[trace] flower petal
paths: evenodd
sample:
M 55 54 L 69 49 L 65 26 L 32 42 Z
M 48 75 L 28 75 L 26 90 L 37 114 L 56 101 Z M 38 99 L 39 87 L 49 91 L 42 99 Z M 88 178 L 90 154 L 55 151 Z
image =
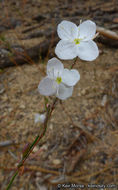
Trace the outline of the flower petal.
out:
M 78 26 L 79 32 L 79 38 L 82 39 L 84 38 L 84 41 L 87 41 L 93 39 L 94 36 L 96 32 L 96 24 L 93 22 L 89 20 L 83 22 Z
M 78 52 L 78 57 L 83 60 L 90 61 L 92 61 L 96 59 L 99 54 L 99 51 L 97 46 L 95 42 L 91 40 L 87 42 L 82 41 L 80 44 L 79 44 L 77 52 Z
M 60 40 L 57 45 L 55 49 L 55 52 L 57 56 L 61 59 L 66 60 L 75 58 L 77 56 L 76 51 L 77 48 L 76 47 L 75 43 L 64 40 Z
M 78 71 L 74 69 L 71 70 L 65 69 L 64 70 L 61 77 L 62 78 L 62 82 L 68 86 L 74 86 L 80 79 L 80 75 Z
M 72 96 L 73 88 L 74 87 L 68 87 L 61 83 L 59 86 L 59 88 L 56 95 L 59 99 L 64 100 L 71 96 Z
M 78 27 L 76 26 L 77 25 L 69 21 L 63 20 L 65 21 L 63 21 L 58 25 L 57 29 L 58 37 L 59 35 L 60 39 L 67 40 L 74 40 L 78 35 Z
M 41 122 L 39 123 L 44 123 L 46 116 L 45 114 L 40 114 L 36 113 L 35 116 L 35 123 Z
M 36 113 L 35 116 L 35 123 L 38 123 L 40 120 L 40 114 Z
M 63 71 L 64 68 L 62 63 L 60 62 L 62 61 L 60 61 L 56 58 L 55 57 L 53 58 L 48 61 L 47 68 L 47 75 L 53 79 L 54 79 L 58 76 L 60 76 Z
M 57 83 L 53 80 L 48 77 L 45 77 L 40 83 L 38 87 L 38 89 L 40 93 L 41 94 L 47 96 L 49 96 L 55 94 L 57 89 Z

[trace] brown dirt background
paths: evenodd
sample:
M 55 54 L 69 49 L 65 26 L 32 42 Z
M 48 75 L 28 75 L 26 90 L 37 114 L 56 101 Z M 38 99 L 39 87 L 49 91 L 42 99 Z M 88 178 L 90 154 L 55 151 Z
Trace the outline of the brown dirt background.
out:
M 76 86 L 72 97 L 63 102 L 62 106 L 58 103 L 50 121 L 48 127 L 45 137 L 41 141 L 35 148 L 30 158 L 26 161 L 23 175 L 16 178 L 11 189 L 16 190 L 32 190 L 36 189 L 45 190 L 53 190 L 58 189 L 57 184 L 65 184 L 69 183 L 82 184 L 86 186 L 84 189 L 88 189 L 87 184 L 111 184 L 118 185 L 118 97 L 118 49 L 98 43 L 100 53 L 99 57 L 93 62 L 86 62 L 78 60 L 75 68 L 79 70 L 81 78 Z M 38 93 L 37 88 L 39 82 L 45 75 L 45 70 L 47 62 L 47 56 L 45 60 L 40 59 L 32 64 L 31 63 L 7 68 L 0 70 L 0 143 L 8 140 L 16 142 L 12 146 L 0 147 L 0 190 L 5 189 L 21 156 L 22 151 L 25 145 L 32 142 L 40 130 L 42 126 L 34 123 L 34 114 L 44 110 L 44 98 Z M 99 25 L 109 28 L 115 24 L 117 25 L 117 16 L 118 6 L 117 1 L 94 1 L 90 0 L 84 1 L 55 1 L 38 0 L 30 1 L 26 0 L 18 1 L 3 1 L 4 5 L 4 10 L 2 7 L 2 0 L 0 3 L 0 24 L 8 35 L 11 29 L 7 28 L 8 24 L 5 17 L 6 13 L 11 20 L 16 19 L 14 22 L 19 21 L 13 30 L 15 38 L 15 33 L 37 24 L 33 18 L 39 14 L 49 19 L 49 23 L 45 21 L 41 27 L 44 29 L 49 25 L 53 26 L 53 22 L 51 22 L 51 17 L 63 19 L 69 17 L 78 16 L 78 23 L 80 18 L 87 19 L 89 18 L 93 20 Z M 78 140 L 81 136 L 79 128 L 87 132 L 93 140 L 92 142 L 82 142 L 82 146 L 79 147 Z M 75 159 L 77 159 L 76 154 L 80 154 L 84 149 L 85 151 L 75 164 L 75 168 L 68 175 L 68 170 Z M 65 67 L 69 67 L 72 61 L 63 61 Z M 54 46 L 49 56 L 54 55 Z M 67 153 L 72 144 L 72 152 Z M 115 185 L 113 188 L 108 189 L 118 189 Z M 37 43 L 37 38 L 32 42 Z M 51 103 L 53 98 L 48 99 Z M 114 31 L 118 32 L 118 27 Z M 54 25 L 58 24 L 55 21 Z

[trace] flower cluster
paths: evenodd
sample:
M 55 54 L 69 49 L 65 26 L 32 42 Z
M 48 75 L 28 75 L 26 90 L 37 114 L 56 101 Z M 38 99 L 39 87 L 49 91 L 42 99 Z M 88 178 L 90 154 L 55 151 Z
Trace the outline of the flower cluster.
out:
M 92 61 L 96 59 L 99 54 L 99 52 L 98 48 L 96 44 L 93 40 L 95 36 L 96 32 L 96 24 L 93 22 L 89 20 L 85 21 L 78 26 L 70 21 L 66 21 L 64 20 L 58 25 L 57 30 L 58 35 L 61 39 L 58 43 L 55 49 L 55 52 L 57 56 L 61 59 L 66 60 L 70 59 L 70 60 L 75 58 L 78 57 L 83 60 L 90 61 Z M 38 87 L 39 93 L 45 96 L 49 96 L 54 95 L 59 98 L 59 99 L 64 100 L 71 96 L 72 96 L 73 88 L 77 83 L 80 79 L 80 75 L 78 71 L 74 69 L 68 70 L 70 69 L 65 69 L 61 61 L 54 57 L 48 61 L 47 68 L 47 75 L 40 83 Z

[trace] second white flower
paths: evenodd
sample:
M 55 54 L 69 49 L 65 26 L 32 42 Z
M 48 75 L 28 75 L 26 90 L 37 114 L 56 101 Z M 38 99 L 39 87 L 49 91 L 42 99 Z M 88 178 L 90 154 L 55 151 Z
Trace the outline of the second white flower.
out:
M 48 96 L 54 95 L 60 99 L 63 100 L 71 96 L 72 96 L 73 88 L 73 87 L 80 79 L 80 75 L 78 71 L 74 69 L 68 70 L 69 69 L 64 69 L 63 65 L 57 58 L 53 58 L 49 60 L 47 66 L 47 75 L 40 83 L 38 87 L 39 92 L 43 95 Z

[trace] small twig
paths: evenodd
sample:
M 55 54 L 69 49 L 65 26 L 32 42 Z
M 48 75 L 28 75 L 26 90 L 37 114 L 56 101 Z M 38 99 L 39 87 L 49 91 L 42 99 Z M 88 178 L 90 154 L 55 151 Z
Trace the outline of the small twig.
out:
M 10 140 L 6 141 L 0 142 L 0 148 L 1 148 L 13 145 L 15 144 L 14 141 L 8 141 Z
M 34 172 L 39 171 L 40 171 L 40 172 L 49 174 L 50 172 L 50 174 L 59 175 L 60 173 L 58 171 L 46 169 L 39 166 L 34 166 L 36 165 L 32 166 L 28 164 L 28 166 L 27 164 L 25 169 L 31 171 L 36 171 Z
M 77 61 L 78 57 L 76 57 L 73 64 L 71 65 L 70 69 L 74 69 L 73 68 L 75 65 Z
M 16 155 L 12 152 L 9 150 L 8 149 L 9 154 L 16 160 L 18 159 Z
M 90 182 L 90 178 L 96 176 L 96 175 L 100 175 L 100 174 L 105 172 L 113 167 L 113 164 L 109 165 L 110 164 L 107 165 L 102 169 L 98 171 L 95 171 L 94 173 L 81 176 L 80 175 L 78 179 L 78 176 L 77 179 L 82 180 L 84 180 L 88 178 Z M 76 179 L 76 177 L 74 178 L 72 177 L 71 179 Z M 69 178 L 70 178 L 70 177 L 69 176 Z
M 117 33 L 110 30 L 106 29 L 102 27 L 98 27 L 97 25 L 97 32 L 105 37 L 115 40 L 118 40 L 118 34 Z

